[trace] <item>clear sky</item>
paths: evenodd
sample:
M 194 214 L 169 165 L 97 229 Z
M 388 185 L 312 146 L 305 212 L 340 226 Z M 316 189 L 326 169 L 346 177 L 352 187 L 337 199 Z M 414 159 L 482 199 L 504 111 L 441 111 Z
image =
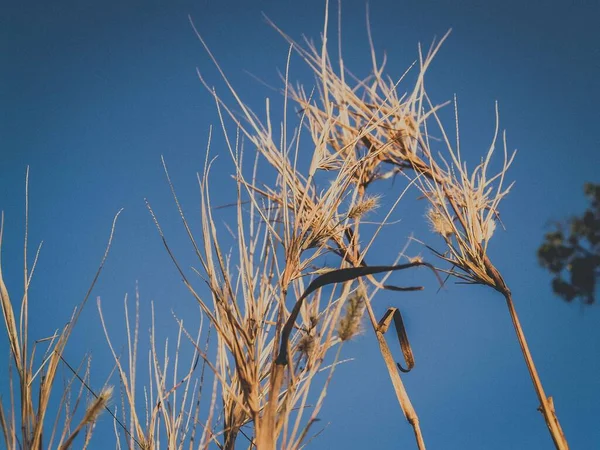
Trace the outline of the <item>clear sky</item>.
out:
M 214 104 L 196 76 L 196 66 L 222 93 L 224 87 L 188 23 L 188 13 L 244 99 L 257 110 L 263 109 L 265 96 L 278 97 L 247 73 L 279 86 L 277 69 L 284 69 L 288 45 L 262 20 L 261 11 L 296 39 L 303 33 L 317 40 L 323 25 L 323 1 L 63 1 L 2 2 L 0 23 L 0 209 L 5 211 L 3 270 L 13 297 L 20 297 L 25 168 L 30 165 L 30 240 L 45 242 L 31 291 L 33 339 L 48 336 L 67 321 L 74 306 L 81 300 L 101 258 L 113 215 L 124 206 L 111 255 L 94 295 L 100 296 L 116 340 L 123 344 L 122 299 L 139 282 L 145 321 L 153 299 L 164 336 L 177 332 L 169 311 L 194 318 L 197 310 L 165 252 L 142 199 L 149 198 L 183 261 L 193 263 L 161 169 L 160 154 L 165 156 L 187 212 L 199 211 L 195 173 L 202 168 L 209 125 L 218 123 Z M 426 43 L 454 28 L 431 70 L 428 85 L 434 100 L 440 103 L 458 94 L 464 147 L 474 162 L 490 142 L 494 123 L 494 101 L 499 100 L 502 128 L 508 129 L 509 147 L 519 149 L 510 175 L 518 183 L 501 208 L 506 229 L 491 242 L 490 253 L 514 293 L 517 309 L 548 395 L 553 395 L 558 415 L 572 449 L 600 449 L 600 309 L 565 303 L 551 294 L 548 275 L 537 266 L 535 251 L 549 222 L 584 210 L 583 182 L 599 180 L 600 35 L 598 2 L 442 1 L 371 1 L 371 20 L 376 50 L 389 56 L 388 73 L 395 78 L 417 57 L 417 42 Z M 540 449 L 552 446 L 502 298 L 489 290 L 453 285 L 437 294 L 435 287 L 417 295 L 384 295 L 374 307 L 380 316 L 392 303 L 403 310 L 416 359 L 416 369 L 404 378 L 430 449 Z M 415 448 L 412 433 L 398 408 L 373 338 L 368 331 L 344 350 L 356 359 L 338 370 L 321 416 L 327 430 L 311 444 L 313 448 Z M 112 366 L 94 304 L 88 304 L 66 356 L 77 362 L 88 350 L 94 354 L 92 382 L 101 385 Z M 343 40 L 346 67 L 365 75 L 369 60 L 363 0 L 343 2 Z M 211 151 L 221 154 L 213 177 L 215 202 L 227 203 L 235 199 L 228 177 L 232 170 L 227 153 L 217 145 Z M 93 449 L 109 444 L 113 426 L 105 415 Z M 399 225 L 398 234 L 424 236 L 423 225 L 409 220 Z M 291 80 L 306 77 L 307 71 L 298 57 L 292 59 Z M 0 386 L 7 384 L 6 362 L 0 363 Z M 0 351 L 7 355 L 6 336 L 0 337 Z

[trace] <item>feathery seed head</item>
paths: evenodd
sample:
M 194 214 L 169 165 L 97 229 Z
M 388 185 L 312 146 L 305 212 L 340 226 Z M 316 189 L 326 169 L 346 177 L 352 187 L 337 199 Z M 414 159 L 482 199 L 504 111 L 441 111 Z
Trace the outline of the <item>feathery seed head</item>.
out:
M 451 236 L 454 232 L 454 228 L 450 222 L 447 216 L 441 212 L 437 209 L 432 207 L 427 212 L 426 216 L 431 226 L 433 231 L 440 234 L 445 237 Z
M 105 407 L 112 396 L 113 390 L 113 386 L 108 386 L 103 389 L 98 396 L 90 405 L 86 411 L 84 418 L 82 422 L 86 424 L 90 424 L 95 422 L 98 417 Z
M 299 341 L 297 347 L 297 351 L 307 358 L 309 357 L 313 350 L 315 346 L 315 339 L 313 335 L 307 332 Z
M 380 197 L 375 195 L 369 195 L 371 196 L 366 196 L 349 210 L 347 216 L 351 219 L 357 219 L 362 217 L 366 214 L 378 208 L 380 199 Z
M 487 221 L 486 225 L 485 223 L 484 238 L 487 242 L 488 241 L 490 240 L 494 233 L 496 228 L 496 223 L 493 219 L 488 221 Z
M 341 341 L 346 341 L 352 338 L 361 331 L 361 321 L 363 313 L 365 309 L 365 301 L 363 295 L 356 293 L 348 299 L 344 315 L 339 322 L 338 327 L 338 336 Z

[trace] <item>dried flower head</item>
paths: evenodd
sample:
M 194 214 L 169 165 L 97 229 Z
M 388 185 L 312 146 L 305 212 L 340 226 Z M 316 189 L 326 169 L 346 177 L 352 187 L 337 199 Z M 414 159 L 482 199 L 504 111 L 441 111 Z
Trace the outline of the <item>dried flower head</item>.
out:
M 60 446 L 61 449 L 67 449 L 71 447 L 74 441 L 84 427 L 93 425 L 96 421 L 101 413 L 105 409 L 108 402 L 112 396 L 113 388 L 109 386 L 104 388 L 101 392 L 88 407 L 83 418 L 79 424 L 66 440 L 65 443 Z
M 300 339 L 297 345 L 297 351 L 307 358 L 309 357 L 313 350 L 315 346 L 315 338 L 311 333 L 307 333 Z
M 358 334 L 361 330 L 361 320 L 365 307 L 365 303 L 364 296 L 358 292 L 348 298 L 344 315 L 340 320 L 338 327 L 338 336 L 341 341 L 346 341 Z
M 375 195 L 369 195 L 371 196 L 366 196 L 349 210 L 347 216 L 351 219 L 357 219 L 362 217 L 366 214 L 378 208 L 380 199 L 380 197 Z
M 454 232 L 454 228 L 448 217 L 437 209 L 432 207 L 427 212 L 426 216 L 431 226 L 433 231 L 440 234 L 445 237 L 451 236 Z

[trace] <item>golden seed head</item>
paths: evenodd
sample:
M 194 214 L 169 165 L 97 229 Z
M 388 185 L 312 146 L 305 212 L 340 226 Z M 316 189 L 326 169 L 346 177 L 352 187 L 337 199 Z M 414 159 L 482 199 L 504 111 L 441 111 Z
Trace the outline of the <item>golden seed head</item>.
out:
M 379 205 L 380 198 L 377 196 L 365 196 L 362 200 L 351 208 L 348 212 L 347 216 L 351 219 L 356 219 L 360 218 L 366 214 L 376 209 Z
M 346 341 L 358 334 L 361 330 L 361 321 L 365 306 L 365 301 L 363 295 L 356 293 L 350 297 L 347 302 L 344 315 L 340 320 L 338 327 L 338 336 L 341 341 Z
M 434 208 L 430 208 L 427 213 L 427 218 L 431 226 L 433 231 L 440 234 L 445 237 L 447 237 L 453 234 L 454 229 L 447 216 Z
M 83 423 L 90 424 L 96 421 L 96 420 L 105 407 L 112 396 L 113 390 L 112 386 L 108 386 L 103 389 L 98 396 L 89 406 L 84 416 Z
M 297 346 L 297 350 L 302 354 L 307 357 L 311 354 L 314 348 L 315 344 L 315 339 L 313 335 L 307 333 L 300 339 Z

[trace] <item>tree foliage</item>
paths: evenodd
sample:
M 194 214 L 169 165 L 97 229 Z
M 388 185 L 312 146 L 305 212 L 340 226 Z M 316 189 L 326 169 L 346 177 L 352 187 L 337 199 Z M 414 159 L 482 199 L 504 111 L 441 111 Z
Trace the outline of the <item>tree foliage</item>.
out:
M 585 183 L 584 192 L 592 204 L 581 216 L 571 218 L 563 223 L 556 224 L 554 230 L 546 234 L 544 241 L 538 250 L 538 257 L 540 265 L 548 270 L 553 274 L 552 287 L 555 293 L 567 301 L 579 298 L 586 304 L 594 304 L 598 278 L 600 278 L 600 184 Z

